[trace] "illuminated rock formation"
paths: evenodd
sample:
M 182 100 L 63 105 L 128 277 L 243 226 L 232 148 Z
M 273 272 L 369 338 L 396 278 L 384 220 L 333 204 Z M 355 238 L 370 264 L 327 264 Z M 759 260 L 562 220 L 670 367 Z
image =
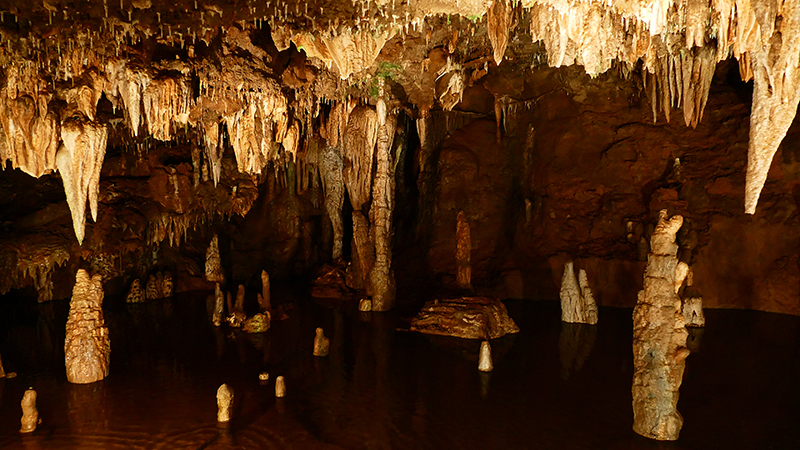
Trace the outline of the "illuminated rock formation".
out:
M 218 389 L 216 396 L 218 409 L 217 417 L 217 421 L 221 423 L 226 423 L 230 421 L 234 396 L 234 391 L 226 384 L 222 384 Z
M 679 391 L 689 350 L 686 348 L 687 332 L 681 308 L 681 301 L 675 291 L 675 282 L 678 263 L 675 237 L 683 222 L 683 218 L 676 215 L 669 219 L 666 210 L 662 210 L 650 241 L 651 252 L 649 256 L 644 281 L 644 289 L 640 291 L 638 301 L 633 313 L 634 331 L 633 352 L 634 356 L 633 401 L 634 419 L 633 430 L 643 436 L 659 440 L 673 440 L 677 439 L 684 420 L 677 410 Z
M 369 299 L 360 299 L 359 302 L 358 306 L 358 310 L 362 312 L 368 312 L 372 311 L 372 301 Z
M 471 245 L 470 226 L 463 211 L 459 211 L 457 218 L 456 241 L 457 284 L 460 289 L 471 289 Z
M 515 323 L 508 315 L 505 305 L 499 300 L 486 297 L 464 297 L 459 299 L 453 299 L 437 300 L 426 303 L 419 314 L 411 322 L 410 330 L 427 334 L 452 336 L 470 339 L 479 339 L 486 340 L 495 339 L 511 333 L 517 333 L 519 329 Z
M 279 376 L 276 378 L 275 391 L 275 395 L 277 398 L 281 398 L 285 396 L 286 394 L 286 390 L 284 378 L 283 376 Z
M 243 327 L 243 331 L 250 333 L 262 333 L 268 331 L 270 327 L 271 318 L 270 314 L 267 310 L 266 312 L 256 314 L 245 321 Z
M 224 281 L 224 276 L 222 271 L 218 243 L 218 239 L 217 235 L 214 235 L 206 251 L 205 270 L 205 280 L 219 283 Z
M 237 311 L 244 311 L 245 288 L 241 283 L 238 287 L 235 301 L 234 308 Z
M 23 413 L 21 420 L 21 424 L 20 433 L 30 433 L 34 431 L 39 423 L 40 423 L 38 410 L 36 406 L 37 397 L 37 393 L 32 387 L 25 391 L 25 392 L 21 401 L 21 405 Z
M 79 269 L 76 276 L 76 282 L 73 290 L 68 320 L 66 325 L 65 358 L 67 377 L 69 382 L 79 384 L 91 383 L 104 379 L 109 374 L 110 342 L 108 328 L 105 327 L 102 308 L 103 296 L 102 279 L 100 275 L 95 275 L 90 278 L 88 273 L 84 269 Z
M 259 307 L 261 311 L 271 311 L 271 300 L 270 283 L 269 274 L 263 269 L 261 273 L 262 287 L 262 291 L 261 295 L 258 299 Z
M 2 359 L 2 355 L 0 355 L 0 378 L 2 378 L 6 377 L 6 373 L 3 366 Z
M 126 298 L 126 303 L 139 303 L 144 302 L 145 298 L 141 286 L 141 281 L 137 278 L 132 281 L 132 283 L 128 294 Z
M 315 337 L 314 341 L 313 354 L 315 356 L 328 356 L 329 349 L 330 343 L 329 339 L 325 337 L 322 328 L 317 328 Z
M 511 33 L 511 27 L 512 8 L 509 4 L 508 0 L 495 0 L 488 9 L 487 14 L 487 25 L 489 37 L 493 48 L 493 59 L 498 66 L 502 62 L 509 38 L 509 33 Z
M 578 279 L 576 279 L 574 269 L 574 263 L 570 261 L 565 264 L 560 293 L 562 317 L 562 322 L 573 323 L 579 323 L 596 324 L 598 319 L 598 310 L 591 290 L 588 285 L 588 280 L 585 270 L 580 269 Z
M 482 372 L 491 372 L 493 369 L 493 365 L 491 353 L 491 347 L 489 341 L 482 341 L 480 346 L 479 363 L 478 369 Z
M 151 274 L 148 279 L 145 291 L 146 296 L 146 300 L 151 301 L 160 298 L 158 286 L 158 282 L 156 274 Z

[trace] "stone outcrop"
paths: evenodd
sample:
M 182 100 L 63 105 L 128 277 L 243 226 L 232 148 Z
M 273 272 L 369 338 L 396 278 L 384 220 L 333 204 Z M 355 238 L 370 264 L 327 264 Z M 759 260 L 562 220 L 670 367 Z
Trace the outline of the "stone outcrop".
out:
M 486 340 L 495 339 L 511 333 L 517 333 L 519 329 L 513 320 L 508 315 L 505 305 L 498 299 L 486 297 L 464 297 L 456 299 L 435 300 L 426 303 L 419 314 L 411 322 L 410 330 L 427 334 L 451 336 L 469 339 L 477 339 Z
M 68 320 L 66 325 L 65 358 L 67 377 L 69 382 L 79 384 L 92 383 L 103 379 L 109 374 L 110 346 L 109 329 L 105 327 L 102 308 L 104 294 L 102 284 L 102 278 L 99 274 L 92 277 L 83 269 L 79 269 L 76 276 L 76 282 L 73 289 Z
M 574 269 L 574 263 L 570 261 L 565 264 L 560 293 L 562 317 L 562 322 L 573 323 L 577 323 L 596 324 L 598 320 L 598 309 L 593 297 L 592 292 L 588 285 L 588 279 L 585 270 L 581 269 L 576 280 Z
M 277 398 L 281 398 L 285 396 L 286 394 L 286 390 L 284 378 L 283 376 L 279 376 L 276 378 L 275 391 L 275 395 Z
M 644 279 L 644 289 L 639 292 L 638 301 L 633 313 L 634 333 L 633 347 L 634 363 L 633 393 L 634 431 L 643 436 L 659 440 L 676 440 L 684 421 L 677 409 L 677 405 L 685 364 L 689 351 L 686 347 L 687 333 L 681 307 L 681 301 L 675 290 L 678 263 L 677 254 L 676 234 L 683 224 L 683 218 L 678 215 L 668 218 L 667 210 L 661 210 L 656 228 L 651 237 L 650 245 L 651 249 Z

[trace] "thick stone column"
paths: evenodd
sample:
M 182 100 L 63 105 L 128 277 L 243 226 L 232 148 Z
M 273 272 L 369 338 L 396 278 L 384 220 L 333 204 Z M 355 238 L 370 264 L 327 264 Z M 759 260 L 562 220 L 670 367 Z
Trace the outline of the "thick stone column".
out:
M 66 328 L 65 351 L 65 361 L 68 382 L 79 384 L 92 383 L 103 379 L 109 374 L 110 346 L 110 340 L 108 330 L 104 325 L 102 306 L 104 294 L 102 286 L 102 277 L 98 274 L 90 278 L 88 273 L 84 269 L 79 269 L 76 276 L 76 280 L 70 305 L 70 310 Z
M 683 419 L 676 409 L 685 365 L 685 359 L 690 352 L 686 347 L 687 334 L 680 299 L 675 291 L 675 283 L 678 264 L 677 254 L 678 246 L 675 241 L 675 237 L 683 222 L 682 216 L 675 216 L 669 219 L 666 210 L 662 210 L 655 230 L 652 235 L 650 245 L 651 249 L 645 274 L 643 290 L 639 292 L 638 301 L 633 313 L 634 331 L 633 349 L 635 369 L 632 388 L 634 419 L 633 429 L 637 433 L 648 438 L 660 440 L 674 440 L 678 438 Z

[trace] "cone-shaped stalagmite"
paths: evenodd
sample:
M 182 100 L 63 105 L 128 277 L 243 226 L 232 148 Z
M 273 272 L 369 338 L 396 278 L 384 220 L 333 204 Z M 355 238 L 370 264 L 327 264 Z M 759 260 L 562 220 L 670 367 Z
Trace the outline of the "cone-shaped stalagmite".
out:
M 215 283 L 215 292 L 214 296 L 215 304 L 212 317 L 212 321 L 215 326 L 220 326 L 224 319 L 225 298 L 220 288 L 219 283 Z
M 259 299 L 259 306 L 262 311 L 267 311 L 271 310 L 271 300 L 270 283 L 269 274 L 263 269 L 261 274 L 262 286 L 262 291 L 261 296 Z
M 29 433 L 34 431 L 39 423 L 39 416 L 37 406 L 36 408 L 37 393 L 33 388 L 29 388 L 25 393 L 21 401 L 21 405 L 23 413 L 21 420 L 21 424 L 20 433 Z
M 218 389 L 216 396 L 218 408 L 217 421 L 222 423 L 229 422 L 231 418 L 231 410 L 233 402 L 234 394 L 233 390 L 226 384 L 222 384 Z
M 214 235 L 206 251 L 205 276 L 207 281 L 216 282 L 223 282 L 224 278 L 221 267 L 221 263 L 218 242 L 218 236 Z
M 675 216 L 669 219 L 666 210 L 662 210 L 656 227 L 651 237 L 651 248 L 644 279 L 644 290 L 639 292 L 638 301 L 633 313 L 634 331 L 633 351 L 635 369 L 632 388 L 634 417 L 633 430 L 646 437 L 659 440 L 676 440 L 684 421 L 676 408 L 685 365 L 685 359 L 689 352 L 686 346 L 687 333 L 681 308 L 681 301 L 675 291 L 675 280 L 678 264 L 675 237 L 683 222 L 682 216 Z
M 460 289 L 471 289 L 471 245 L 470 226 L 463 211 L 459 211 L 457 218 L 456 241 L 457 284 Z
M 98 274 L 90 278 L 88 273 L 84 269 L 79 269 L 76 276 L 76 281 L 71 299 L 69 316 L 66 326 L 65 353 L 65 360 L 68 382 L 79 384 L 90 383 L 104 379 L 108 375 L 110 354 L 110 340 L 108 330 L 104 325 L 102 306 L 104 294 L 102 286 L 102 277 Z
M 314 341 L 313 354 L 315 356 L 327 356 L 329 351 L 330 340 L 324 336 L 323 328 L 317 328 L 315 337 Z
M 284 377 L 279 375 L 276 379 L 275 390 L 275 396 L 279 398 L 285 397 L 286 391 Z
M 588 281 L 586 273 L 583 269 L 580 270 L 578 279 L 576 279 L 574 269 L 574 263 L 570 261 L 565 264 L 560 293 L 562 316 L 562 321 L 569 323 L 579 323 L 596 324 L 598 319 L 597 306 L 594 300 L 592 292 L 588 285 Z
M 493 364 L 492 360 L 490 343 L 487 341 L 482 341 L 481 344 L 479 358 L 479 371 L 484 372 L 489 372 L 493 370 Z

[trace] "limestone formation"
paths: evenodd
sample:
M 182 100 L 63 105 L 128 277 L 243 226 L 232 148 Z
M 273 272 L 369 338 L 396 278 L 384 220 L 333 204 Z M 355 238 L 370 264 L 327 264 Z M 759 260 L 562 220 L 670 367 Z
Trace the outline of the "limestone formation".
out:
M 491 353 L 491 347 L 489 341 L 482 341 L 481 344 L 479 358 L 479 363 L 478 367 L 480 372 L 491 372 L 493 369 L 493 365 Z
M 224 316 L 225 301 L 224 296 L 220 288 L 219 283 L 215 283 L 215 289 L 214 300 L 215 300 L 213 313 L 212 316 L 212 321 L 215 326 L 221 326 Z
M 270 321 L 271 319 L 269 311 L 264 311 L 266 312 L 256 314 L 245 321 L 243 327 L 243 331 L 250 333 L 262 333 L 268 331 L 270 327 Z
M 687 332 L 681 308 L 681 302 L 675 290 L 678 261 L 675 237 L 683 222 L 683 218 L 678 215 L 668 218 L 667 210 L 661 210 L 659 221 L 651 237 L 651 248 L 644 279 L 644 289 L 639 292 L 638 301 L 633 313 L 634 331 L 633 352 L 634 356 L 633 401 L 634 419 L 633 430 L 643 436 L 659 440 L 676 440 L 684 420 L 677 410 L 679 391 L 689 350 L 686 348 Z
M 323 357 L 328 355 L 330 343 L 329 339 L 324 336 L 323 329 L 318 327 L 316 329 L 316 333 L 314 341 L 313 355 Z
M 322 165 L 320 171 L 325 198 L 324 203 L 327 216 L 331 222 L 333 233 L 333 239 L 332 256 L 334 260 L 340 258 L 342 254 L 343 239 L 344 227 L 342 217 L 342 211 L 345 193 L 345 188 L 343 176 L 343 163 L 342 158 L 338 149 L 330 146 L 325 149 L 323 154 Z
M 359 311 L 364 312 L 368 312 L 372 311 L 372 301 L 369 299 L 360 299 L 359 302 L 358 307 Z
M 126 303 L 139 303 L 144 302 L 145 299 L 142 290 L 140 281 L 137 277 L 132 283 L 128 294 L 126 298 Z
M 217 421 L 221 423 L 226 423 L 230 421 L 231 417 L 231 412 L 234 396 L 234 391 L 226 384 L 222 384 L 218 389 L 216 396 L 218 409 L 217 417 Z
M 218 236 L 214 235 L 208 247 L 206 252 L 205 273 L 205 277 L 207 281 L 220 283 L 224 281 L 224 276 L 222 270 L 218 242 Z
M 281 398 L 285 396 L 286 395 L 286 391 L 284 377 L 279 375 L 276 379 L 275 390 L 275 396 L 279 398 Z
M 427 334 L 451 336 L 469 339 L 479 339 L 486 340 L 495 339 L 511 333 L 517 333 L 519 329 L 513 320 L 509 317 L 505 306 L 500 300 L 487 297 L 464 297 L 456 299 L 435 300 L 426 303 L 419 314 L 411 322 L 410 330 Z
M 702 306 L 702 297 L 690 297 L 685 300 L 683 304 L 682 313 L 687 327 L 705 327 L 705 319 Z
M 261 275 L 262 285 L 262 291 L 261 295 L 258 299 L 259 307 L 261 311 L 271 311 L 271 298 L 270 283 L 269 274 L 263 269 Z
M 76 281 L 73 291 L 68 320 L 66 325 L 65 358 L 67 377 L 69 382 L 79 384 L 92 383 L 103 379 L 109 374 L 110 347 L 109 328 L 105 328 L 102 308 L 103 296 L 102 279 L 100 275 L 95 275 L 90 278 L 88 273 L 84 269 L 79 269 L 76 276 Z
M 262 381 L 268 381 L 269 379 L 269 373 L 267 372 L 261 372 L 259 375 L 259 380 Z
M 463 211 L 459 211 L 457 218 L 456 241 L 457 284 L 460 289 L 471 289 L 471 247 L 470 226 Z
M 588 280 L 585 270 L 580 269 L 578 279 L 576 279 L 574 269 L 574 263 L 570 261 L 565 264 L 560 293 L 562 316 L 562 321 L 569 323 L 579 323 L 596 324 L 598 320 L 598 309 L 593 297 L 592 292 L 588 285 Z
M 238 287 L 234 308 L 234 310 L 239 311 L 244 311 L 245 288 L 241 283 Z
M 20 433 L 30 433 L 34 431 L 39 423 L 40 423 L 38 410 L 36 406 L 37 393 L 32 387 L 25 391 L 25 392 L 21 401 L 21 405 L 23 413 L 21 420 L 21 424 Z
M 158 286 L 157 288 L 158 283 L 157 278 L 155 274 L 151 274 L 148 278 L 145 293 L 146 291 L 146 300 L 150 301 L 154 300 L 160 297 L 158 291 Z

